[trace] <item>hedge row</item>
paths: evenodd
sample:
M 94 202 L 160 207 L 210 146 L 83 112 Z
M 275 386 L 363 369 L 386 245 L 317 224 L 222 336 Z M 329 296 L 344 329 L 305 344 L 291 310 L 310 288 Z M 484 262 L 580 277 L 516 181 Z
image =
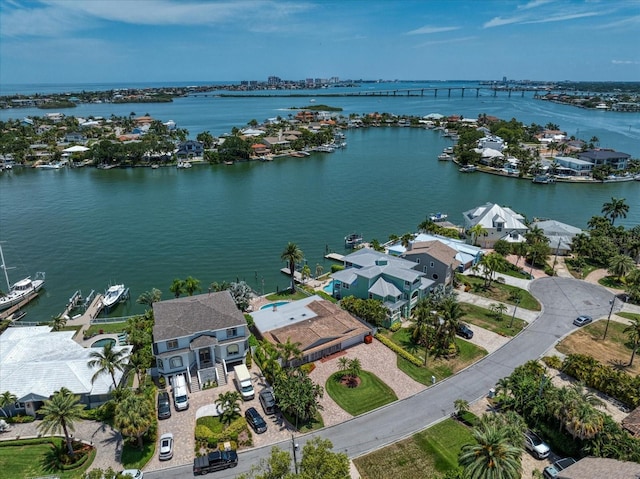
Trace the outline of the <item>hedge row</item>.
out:
M 377 332 L 374 337 L 386 346 L 396 353 L 416 366 L 421 367 L 423 366 L 424 362 L 420 359 L 408 352 L 398 345 L 391 340 Z
M 247 429 L 247 423 L 245 417 L 240 417 L 235 420 L 227 427 L 222 431 L 218 433 L 213 432 L 210 428 L 202 424 L 196 425 L 195 434 L 195 438 L 197 443 L 205 445 L 210 448 L 217 448 L 219 443 L 227 441 L 233 441 L 238 442 L 238 438 L 241 432 Z

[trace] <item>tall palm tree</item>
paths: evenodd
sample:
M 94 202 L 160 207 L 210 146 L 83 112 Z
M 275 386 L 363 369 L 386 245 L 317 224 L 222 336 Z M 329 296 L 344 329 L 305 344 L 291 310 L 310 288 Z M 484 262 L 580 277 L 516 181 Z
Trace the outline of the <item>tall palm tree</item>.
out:
M 295 268 L 296 264 L 300 262 L 304 259 L 304 255 L 302 251 L 295 243 L 289 242 L 281 254 L 281 260 L 287 262 L 289 267 L 291 279 L 291 291 L 294 292 L 296 291 L 295 284 Z
M 151 307 L 153 303 L 161 301 L 162 292 L 156 288 L 152 288 L 152 291 L 146 291 L 141 294 L 136 301 L 138 304 L 142 304 Z
M 14 394 L 9 391 L 4 391 L 0 396 L 0 408 L 5 416 L 5 417 L 9 417 L 5 411 L 5 407 L 7 407 L 17 402 L 17 398 L 15 394 Z
M 521 462 L 522 448 L 508 443 L 506 430 L 499 428 L 494 424 L 482 420 L 478 427 L 474 429 L 472 434 L 477 444 L 470 444 L 463 447 L 458 459 L 459 464 L 464 468 L 465 479 L 520 479 L 522 471 Z
M 611 224 L 612 225 L 614 224 L 616 219 L 620 217 L 626 218 L 629 210 L 629 205 L 626 204 L 624 198 L 620 199 L 619 198 L 611 197 L 611 201 L 604 203 L 601 211 L 606 217 L 610 218 Z
M 472 242 L 473 245 L 477 245 L 477 241 L 478 237 L 482 236 L 487 234 L 487 230 L 480 224 L 479 223 L 469 228 L 469 233 L 471 234 Z
M 50 324 L 52 331 L 61 331 L 65 326 L 67 322 L 67 319 L 61 314 L 58 315 L 53 317 L 52 318 Z
M 632 271 L 636 269 L 635 261 L 629 256 L 620 254 L 612 257 L 609 262 L 608 272 L 616 276 L 620 282 L 624 277 Z
M 275 346 L 278 352 L 280 357 L 283 361 L 284 365 L 288 365 L 292 360 L 302 358 L 302 352 L 299 348 L 302 344 L 298 342 L 291 342 L 291 338 L 289 336 L 285 343 L 277 343 Z
M 528 244 L 544 243 L 548 243 L 549 241 L 544 232 L 541 228 L 536 225 L 530 228 L 524 235 L 526 239 Z
M 144 445 L 142 439 L 144 435 L 154 423 L 154 406 L 149 398 L 143 395 L 136 394 L 126 395 L 126 397 L 116 405 L 114 416 L 114 423 L 123 435 L 136 438 L 141 451 Z
M 194 292 L 200 291 L 200 281 L 190 276 L 189 276 L 184 280 L 183 285 L 183 287 L 188 296 L 193 296 Z
M 75 431 L 75 421 L 80 420 L 85 406 L 79 402 L 79 397 L 75 395 L 69 390 L 63 387 L 58 391 L 54 392 L 50 399 L 46 400 L 37 413 L 43 416 L 42 422 L 38 425 L 38 430 L 43 434 L 47 434 L 52 433 L 56 434 L 62 431 L 65 437 L 68 452 L 70 456 L 74 455 L 72 440 L 70 434 Z
M 215 401 L 220 417 L 221 422 L 228 425 L 236 418 L 240 415 L 240 408 L 239 404 L 241 400 L 240 394 L 236 391 L 228 391 L 220 394 Z
M 109 342 L 100 350 L 93 351 L 90 355 L 90 359 L 86 365 L 90 368 L 98 368 L 91 379 L 92 383 L 101 375 L 107 373 L 111 376 L 114 388 L 117 388 L 117 384 L 115 378 L 115 370 L 124 371 L 125 368 L 128 362 L 128 358 L 124 349 L 117 350 L 113 349 L 113 343 Z
M 177 299 L 182 294 L 185 292 L 185 287 L 184 280 L 182 280 L 178 278 L 174 279 L 169 289 L 174 295 Z
M 632 366 L 635 355 L 640 344 L 640 320 L 636 317 L 631 319 L 631 323 L 622 332 L 626 333 L 632 343 L 632 353 L 629 365 L 630 368 Z

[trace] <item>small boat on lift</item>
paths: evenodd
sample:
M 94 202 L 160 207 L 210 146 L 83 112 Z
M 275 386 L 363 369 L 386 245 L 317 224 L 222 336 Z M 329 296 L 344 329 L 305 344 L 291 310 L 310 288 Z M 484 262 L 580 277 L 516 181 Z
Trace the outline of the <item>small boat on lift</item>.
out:
M 443 213 L 437 212 L 439 213 L 431 214 L 429 217 L 430 220 L 434 222 L 441 222 L 446 220 L 448 216 L 448 215 Z
M 354 233 L 347 235 L 344 239 L 345 247 L 348 248 L 353 248 L 362 244 L 363 240 L 363 239 L 362 235 L 355 233 Z
M 129 290 L 126 288 L 124 284 L 117 284 L 109 287 L 106 291 L 102 299 L 103 309 L 107 311 L 111 309 L 117 304 L 127 298 L 129 294 Z

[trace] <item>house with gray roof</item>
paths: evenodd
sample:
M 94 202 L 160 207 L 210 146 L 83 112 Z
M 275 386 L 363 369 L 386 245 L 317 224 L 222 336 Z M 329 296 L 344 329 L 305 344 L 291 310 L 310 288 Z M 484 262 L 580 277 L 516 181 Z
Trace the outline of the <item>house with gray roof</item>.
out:
M 589 457 L 585 457 L 559 472 L 556 479 L 638 479 L 640 476 L 640 464 L 634 462 L 617 460 L 609 458 Z
M 549 240 L 549 246 L 554 254 L 559 255 L 566 255 L 570 254 L 572 241 L 575 236 L 583 232 L 581 229 L 555 220 L 540 220 L 532 223 L 532 227 L 537 227 L 541 229 Z
M 472 267 L 481 260 L 483 253 L 482 248 L 468 244 L 461 240 L 433 234 L 424 233 L 420 233 L 411 241 L 416 243 L 437 241 L 455 250 L 455 261 L 459 263 L 458 270 L 463 272 Z M 404 247 L 400 241 L 391 245 L 387 249 L 388 253 L 394 256 L 402 256 L 409 248 Z
M 630 155 L 628 154 L 607 149 L 593 149 L 591 150 L 587 150 L 578 154 L 578 159 L 591 162 L 595 166 L 607 165 L 616 170 L 624 170 L 627 168 Z
M 215 380 L 219 383 L 225 382 L 227 373 L 234 365 L 243 363 L 249 347 L 248 340 L 250 333 L 245 319 L 228 291 L 223 291 L 178 298 L 154 303 L 153 352 L 156 362 L 155 374 L 164 377 L 168 384 L 179 374 L 183 374 L 193 390 L 200 387 L 210 380 Z
M 400 256 L 415 263 L 414 269 L 424 272 L 427 278 L 431 279 L 437 284 L 449 285 L 453 283 L 454 272 L 460 268 L 461 264 L 456 258 L 457 251 L 449 246 L 439 241 L 435 241 L 410 242 L 405 253 Z
M 345 269 L 332 274 L 334 288 L 333 295 L 338 299 L 349 296 L 354 296 L 361 299 L 376 299 L 381 301 L 390 312 L 389 323 L 384 326 L 389 326 L 405 317 L 410 317 L 411 312 L 419 300 L 427 296 L 435 285 L 435 281 L 426 278 L 425 273 L 414 269 L 415 262 L 399 258 L 367 248 L 362 248 L 344 257 L 344 263 Z
M 524 216 L 514 211 L 510 208 L 488 202 L 488 203 L 474 208 L 463 213 L 465 231 L 467 231 L 469 241 L 472 241 L 472 235 L 468 233 L 470 229 L 477 225 L 482 226 L 486 233 L 481 237 L 475 238 L 475 242 L 485 248 L 491 248 L 498 240 L 502 239 L 511 242 L 524 242 L 523 234 L 528 231 L 528 227 L 524 223 Z
M 17 400 L 13 408 L 14 412 L 35 416 L 38 409 L 57 391 L 64 387 L 79 396 L 80 402 L 90 408 L 95 407 L 107 401 L 114 386 L 110 374 L 101 374 L 91 381 L 99 368 L 87 366 L 92 354 L 97 348 L 85 348 L 72 339 L 76 331 L 67 331 L 53 332 L 49 326 L 37 326 L 33 327 L 10 327 L 0 335 L 0 391 L 8 391 L 16 396 Z M 127 362 L 133 346 L 114 346 L 114 351 L 124 351 Z M 114 374 L 117 385 L 121 382 L 124 375 L 123 371 L 115 370 Z

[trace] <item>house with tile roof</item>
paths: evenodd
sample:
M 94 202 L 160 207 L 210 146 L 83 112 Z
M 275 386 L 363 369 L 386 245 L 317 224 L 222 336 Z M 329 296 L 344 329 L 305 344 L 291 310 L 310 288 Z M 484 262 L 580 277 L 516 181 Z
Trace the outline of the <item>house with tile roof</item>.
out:
M 465 231 L 469 232 L 470 229 L 477 225 L 481 225 L 487 233 L 483 236 L 475 239 L 476 243 L 485 248 L 491 248 L 498 240 L 502 239 L 511 242 L 520 242 L 524 241 L 523 235 L 528 231 L 528 227 L 524 223 L 524 216 L 507 207 L 503 207 L 489 202 L 474 208 L 463 213 Z M 471 234 L 468 234 L 468 240 L 470 243 L 473 239 Z
M 80 402 L 90 408 L 95 407 L 107 401 L 113 388 L 113 382 L 110 374 L 100 374 L 92 381 L 98 367 L 89 368 L 88 363 L 91 359 L 91 354 L 97 348 L 85 348 L 72 339 L 76 331 L 67 331 L 53 332 L 49 326 L 37 326 L 33 327 L 10 327 L 0 335 L 0 391 L 8 391 L 18 397 L 13 412 L 35 416 L 38 409 L 57 391 L 64 387 L 80 397 Z M 124 351 L 127 362 L 133 346 L 113 346 L 115 351 Z M 117 385 L 123 380 L 124 372 L 116 370 L 114 374 Z
M 379 299 L 390 312 L 389 326 L 395 322 L 400 321 L 403 317 L 408 318 L 419 300 L 427 296 L 435 285 L 435 281 L 427 278 L 424 272 L 413 269 L 416 263 L 367 248 L 362 248 L 344 257 L 344 270 L 333 273 L 331 277 L 334 281 L 334 297 L 339 299 L 349 296 L 354 296 L 361 299 Z
M 460 261 L 456 259 L 457 251 L 444 243 L 436 240 L 429 241 L 410 242 L 406 250 L 400 257 L 415 263 L 414 269 L 423 272 L 428 279 L 433 280 L 435 284 L 442 284 L 447 285 L 452 284 L 455 271 L 459 269 L 461 265 Z
M 178 375 L 183 374 L 192 389 L 200 387 L 208 381 L 215 380 L 220 384 L 234 365 L 244 362 L 246 354 L 249 349 L 248 340 L 250 333 L 245 319 L 228 291 L 223 291 L 177 298 L 154 303 L 153 351 L 156 361 L 156 368 L 152 373 L 164 377 L 168 384 Z
M 365 336 L 371 334 L 372 330 L 369 325 L 353 316 L 339 306 L 316 295 L 315 295 L 307 298 L 282 305 L 277 305 L 251 313 L 257 330 L 262 338 L 274 345 L 283 344 L 288 341 L 299 344 L 299 348 L 302 353 L 302 358 L 291 362 L 292 367 L 315 361 L 363 342 Z

